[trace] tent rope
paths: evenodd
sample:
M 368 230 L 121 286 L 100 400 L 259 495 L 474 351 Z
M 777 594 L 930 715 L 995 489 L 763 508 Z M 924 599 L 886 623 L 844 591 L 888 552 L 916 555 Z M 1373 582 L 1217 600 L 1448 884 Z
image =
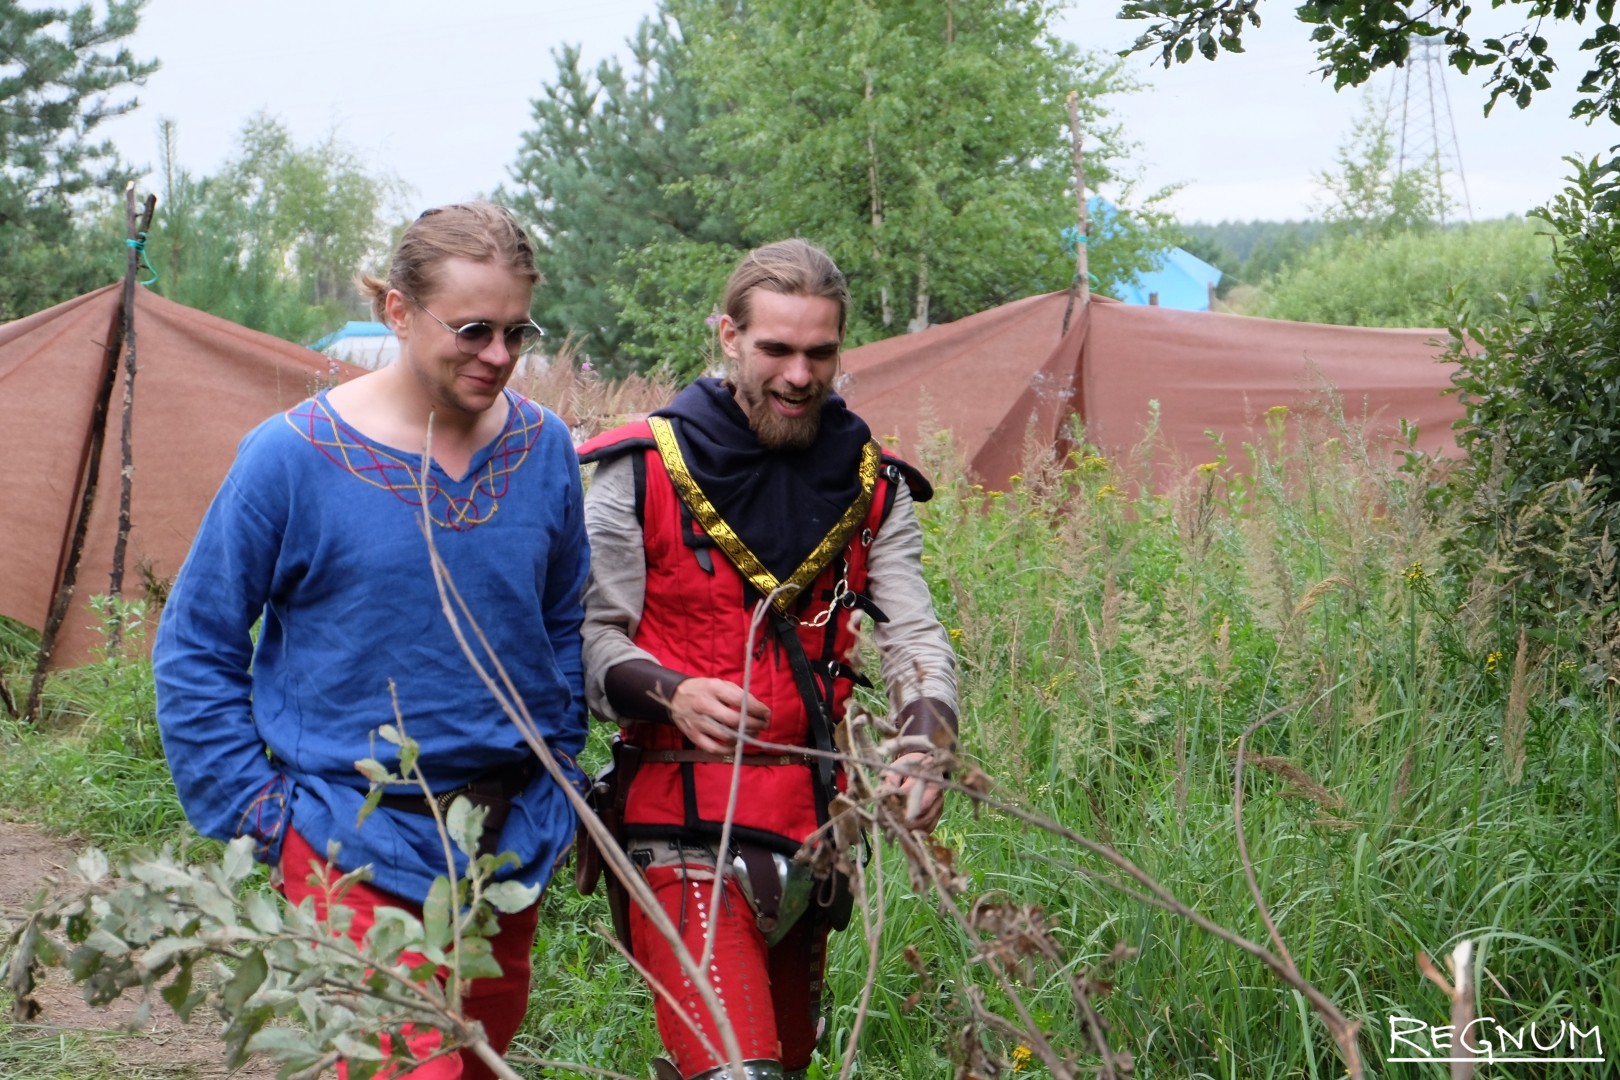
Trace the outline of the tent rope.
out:
M 140 262 L 152 276 L 139 282 L 142 286 L 150 286 L 158 280 L 158 273 L 148 260 L 146 252 L 146 235 L 144 231 L 137 234 L 136 239 L 125 239 L 126 247 L 135 249 L 139 255 Z

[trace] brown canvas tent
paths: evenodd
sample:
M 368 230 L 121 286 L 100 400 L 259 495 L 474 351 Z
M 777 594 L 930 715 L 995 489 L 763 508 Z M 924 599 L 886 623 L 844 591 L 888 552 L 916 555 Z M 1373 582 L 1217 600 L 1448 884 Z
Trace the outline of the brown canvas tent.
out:
M 88 480 L 94 479 L 71 606 L 58 634 L 51 666 L 64 667 L 87 660 L 101 639 L 88 597 L 107 593 L 119 516 L 124 365 L 118 345 L 122 287 L 116 284 L 0 327 L 0 444 L 6 465 L 0 480 L 0 614 L 41 631 L 68 567 Z M 238 441 L 260 420 L 297 402 L 321 385 L 359 370 L 290 343 L 135 289 L 136 371 L 132 431 L 133 482 L 124 595 L 140 597 L 142 564 L 158 579 L 171 579 L 181 565 L 199 521 L 234 457 Z M 100 451 L 96 474 L 89 474 L 99 433 Z
M 1004 488 L 1021 466 L 1027 438 L 1049 447 L 1063 440 L 1072 415 L 1082 418 L 1086 440 L 1115 455 L 1142 441 L 1156 400 L 1159 410 L 1159 477 L 1168 480 L 1173 466 L 1211 458 L 1210 431 L 1222 434 L 1231 452 L 1263 431 L 1265 411 L 1276 405 L 1297 406 L 1319 396 L 1324 382 L 1340 395 L 1345 416 L 1376 438 L 1394 437 L 1403 419 L 1419 427 L 1418 447 L 1437 454 L 1456 451 L 1452 424 L 1463 416 L 1461 406 L 1447 391 L 1455 365 L 1438 362 L 1440 330 L 1339 327 L 1121 304 L 1101 297 L 1072 313 L 1068 333 L 1060 338 L 1067 293 L 1033 296 L 954 322 L 856 348 L 844 354 L 845 398 L 879 436 L 889 436 L 901 453 L 914 457 L 929 430 L 948 430 L 972 475 L 991 488 Z

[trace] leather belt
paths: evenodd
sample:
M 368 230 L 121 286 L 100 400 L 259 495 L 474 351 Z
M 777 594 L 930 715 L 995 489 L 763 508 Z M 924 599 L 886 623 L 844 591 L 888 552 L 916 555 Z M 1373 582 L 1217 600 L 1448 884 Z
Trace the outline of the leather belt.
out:
M 644 750 L 642 759 L 643 763 L 698 763 L 731 764 L 738 760 L 732 754 L 718 754 L 694 749 L 666 750 Z M 751 767 L 761 766 L 812 765 L 816 759 L 811 755 L 803 753 L 774 755 L 756 754 L 742 754 L 740 764 Z

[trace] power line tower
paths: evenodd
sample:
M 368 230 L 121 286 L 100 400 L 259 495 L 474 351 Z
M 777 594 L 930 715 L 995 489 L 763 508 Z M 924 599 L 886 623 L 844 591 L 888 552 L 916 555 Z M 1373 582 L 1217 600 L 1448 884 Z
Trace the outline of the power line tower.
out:
M 1446 207 L 1460 206 L 1471 223 L 1472 209 L 1446 83 L 1441 38 L 1414 38 L 1405 64 L 1397 69 L 1389 91 L 1388 114 L 1398 125 L 1396 175 L 1419 170 L 1432 172 L 1435 188 L 1443 194 Z

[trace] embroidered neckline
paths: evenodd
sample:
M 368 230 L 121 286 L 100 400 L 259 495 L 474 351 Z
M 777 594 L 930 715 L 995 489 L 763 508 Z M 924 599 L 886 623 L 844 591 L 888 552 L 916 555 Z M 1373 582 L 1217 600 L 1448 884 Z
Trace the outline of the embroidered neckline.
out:
M 408 506 L 420 508 L 425 493 L 429 516 L 436 526 L 462 532 L 491 520 L 510 487 L 510 475 L 520 467 L 534 445 L 544 421 L 544 413 L 536 404 L 508 389 L 505 393 L 510 405 L 505 429 L 494 441 L 484 464 L 459 481 L 444 481 L 431 469 L 424 481 L 419 472 L 419 464 L 377 444 L 343 422 L 321 396 L 310 398 L 283 414 L 290 426 L 331 462 L 367 484 L 389 492 Z M 446 488 L 467 486 L 467 493 L 461 497 Z

